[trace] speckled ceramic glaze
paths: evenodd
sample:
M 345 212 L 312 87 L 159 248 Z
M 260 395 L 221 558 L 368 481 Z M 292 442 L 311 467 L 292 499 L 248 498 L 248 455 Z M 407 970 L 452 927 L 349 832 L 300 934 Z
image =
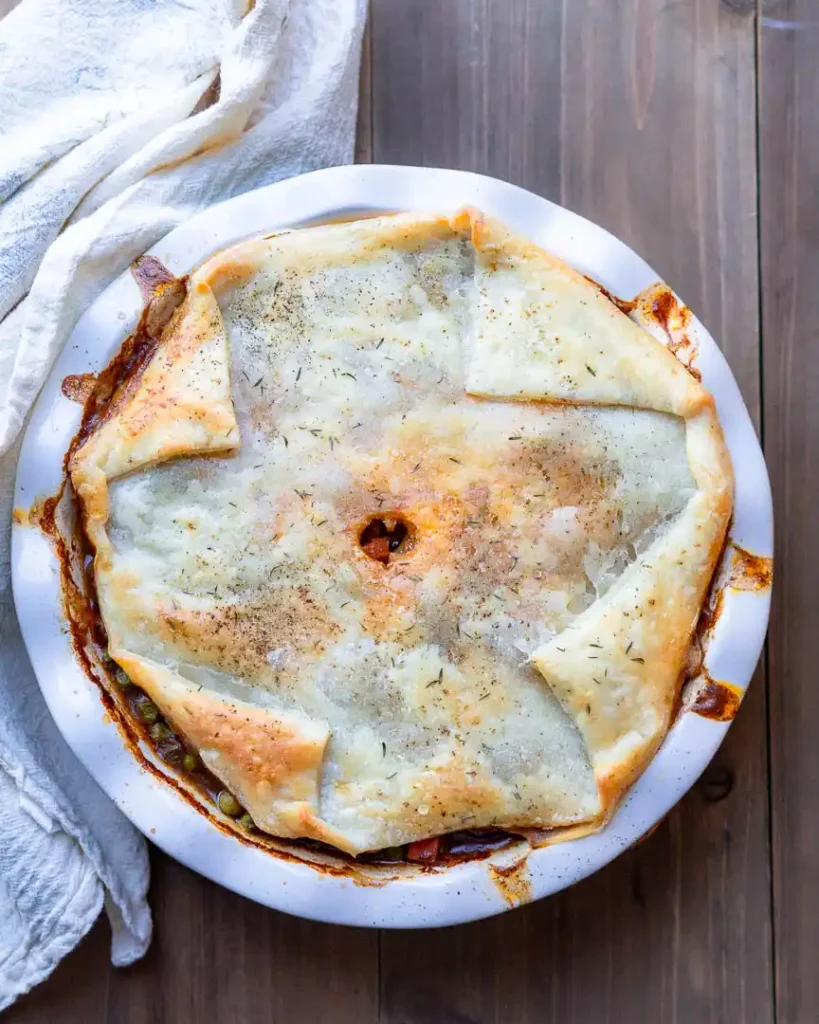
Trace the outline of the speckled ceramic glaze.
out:
M 452 924 L 484 917 L 562 889 L 605 865 L 649 830 L 681 798 L 709 762 L 730 725 L 685 710 L 677 719 L 658 754 L 627 796 L 611 823 L 598 834 L 526 852 L 523 844 L 481 860 L 432 871 L 408 873 L 379 885 L 368 885 L 246 845 L 221 831 L 160 778 L 142 768 L 104 711 L 98 687 L 87 678 L 73 653 L 61 608 L 59 568 L 48 538 L 35 527 L 14 523 L 12 542 L 13 584 L 19 620 L 44 697 L 64 737 L 98 783 L 146 836 L 175 858 L 218 883 L 272 907 L 309 918 L 354 925 L 416 927 Z M 656 274 L 622 242 L 577 215 L 510 184 L 464 172 L 403 167 L 355 166 L 320 171 L 251 192 L 209 209 L 170 234 L 151 251 L 176 274 L 183 275 L 216 250 L 245 237 L 287 227 L 384 211 L 419 210 L 449 213 L 469 203 L 498 218 L 597 281 L 618 297 L 630 298 L 658 279 Z M 81 407 L 62 396 L 59 385 L 66 375 L 99 371 L 138 322 L 143 303 L 133 278 L 126 272 L 106 290 L 81 319 L 40 396 L 26 434 L 19 464 L 14 506 L 24 508 L 59 489 L 64 455 L 79 424 Z M 733 376 L 709 333 L 693 318 L 688 331 L 698 351 L 696 364 L 714 397 L 736 472 L 735 512 L 730 534 L 732 542 L 760 557 L 772 555 L 772 513 L 769 483 L 760 447 Z M 745 691 L 764 641 L 770 602 L 770 589 L 728 589 L 707 648 L 706 666 L 710 676 Z

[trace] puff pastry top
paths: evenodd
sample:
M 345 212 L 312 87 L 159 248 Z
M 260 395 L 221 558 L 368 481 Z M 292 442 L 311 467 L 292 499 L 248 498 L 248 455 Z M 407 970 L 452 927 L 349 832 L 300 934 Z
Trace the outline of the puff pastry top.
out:
M 727 525 L 732 499 L 732 470 L 710 395 L 670 353 L 579 273 L 470 209 L 452 218 L 403 215 L 301 230 L 249 241 L 217 254 L 189 277 L 186 299 L 165 329 L 155 354 L 69 461 L 94 553 L 96 582 L 111 654 L 246 807 L 259 827 L 278 836 L 317 838 L 355 854 L 464 828 L 599 825 L 655 752 L 668 727 L 688 648 Z M 361 547 L 361 533 L 372 520 L 403 524 L 406 536 L 384 562 Z

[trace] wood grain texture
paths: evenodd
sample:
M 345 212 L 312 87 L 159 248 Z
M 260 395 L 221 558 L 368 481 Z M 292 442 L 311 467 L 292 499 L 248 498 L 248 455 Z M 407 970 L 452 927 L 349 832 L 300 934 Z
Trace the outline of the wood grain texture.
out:
M 680 293 L 720 340 L 755 418 L 760 407 L 755 147 L 755 18 L 747 6 L 702 0 L 640 0 L 614 5 L 604 0 L 559 2 L 456 0 L 434 5 L 423 0 L 374 0 L 372 7 L 373 161 L 460 167 L 502 177 L 556 200 L 602 224 L 640 251 Z M 764 678 L 759 672 L 734 729 L 701 783 L 648 840 L 591 879 L 547 901 L 494 920 L 419 937 L 406 933 L 382 934 L 381 1017 L 392 1024 L 621 1021 L 768 1022 L 773 1016 Z
M 359 89 L 357 126 L 355 152 L 355 163 L 372 163 L 372 83 L 371 76 L 372 54 L 372 44 L 371 23 L 368 17 L 362 39 L 361 60 L 359 78 Z
M 815 725 L 819 711 L 814 645 L 819 635 L 819 609 L 814 594 L 819 571 L 819 403 L 819 191 L 819 138 L 816 112 L 819 107 L 819 10 L 811 0 L 764 3 L 760 34 L 760 185 L 765 437 L 776 510 L 776 576 L 769 646 L 775 949 L 778 1024 L 799 1024 L 817 1019 L 819 1000 L 819 830 L 819 749 Z

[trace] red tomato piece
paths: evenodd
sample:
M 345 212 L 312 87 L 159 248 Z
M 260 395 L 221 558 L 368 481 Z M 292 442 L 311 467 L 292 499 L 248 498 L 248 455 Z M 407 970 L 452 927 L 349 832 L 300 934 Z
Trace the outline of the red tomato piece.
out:
M 429 839 L 421 840 L 413 842 L 408 845 L 406 857 L 409 861 L 428 864 L 433 863 L 439 858 L 441 842 L 440 836 Z

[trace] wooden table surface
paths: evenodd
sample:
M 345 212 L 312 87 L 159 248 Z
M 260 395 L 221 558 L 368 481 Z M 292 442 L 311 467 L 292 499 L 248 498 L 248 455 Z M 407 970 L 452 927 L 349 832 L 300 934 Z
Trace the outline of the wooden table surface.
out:
M 153 1024 L 157 1022 L 305 1022 L 309 1024 L 598 1024 L 628 1022 L 671 1024 L 808 1024 L 819 1020 L 819 744 L 816 738 L 819 686 L 811 659 L 819 634 L 817 510 L 819 499 L 819 268 L 819 4 L 803 0 L 373 0 L 362 72 L 359 160 L 475 169 L 520 184 L 603 224 L 639 252 L 676 288 L 721 343 L 765 442 L 777 509 L 777 575 L 769 648 L 729 737 L 702 779 L 652 836 L 595 876 L 554 897 L 481 923 L 424 933 L 354 930 L 306 922 L 268 910 L 207 882 L 154 850 L 152 896 L 157 934 L 147 958 L 125 971 L 110 967 L 107 926 L 102 920 L 46 983 L 7 1012 L 9 1024 Z

